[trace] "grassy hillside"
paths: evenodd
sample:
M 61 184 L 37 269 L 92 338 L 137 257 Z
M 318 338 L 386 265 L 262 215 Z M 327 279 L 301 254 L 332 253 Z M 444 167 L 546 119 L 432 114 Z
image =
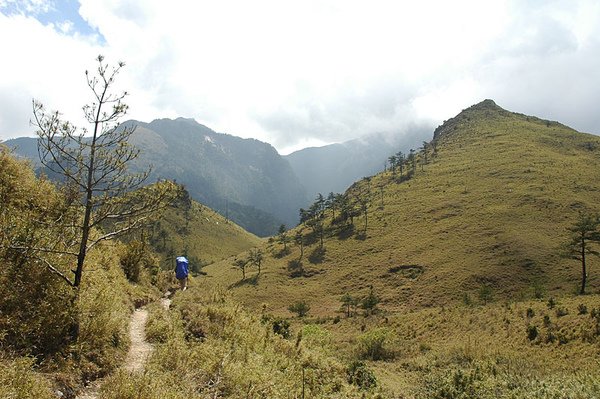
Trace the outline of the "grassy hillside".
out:
M 302 265 L 308 277 L 291 278 L 287 266 L 300 257 L 298 245 L 294 245 L 289 255 L 281 258 L 269 257 L 256 284 L 239 284 L 235 293 L 251 306 L 267 303 L 275 310 L 284 312 L 288 304 L 300 298 L 312 298 L 314 312 L 332 315 L 340 305 L 338 299 L 342 294 L 365 295 L 371 283 L 386 309 L 395 310 L 444 304 L 461 300 L 466 294 L 476 298 L 482 287 L 488 287 L 494 298 L 527 298 L 540 291 L 556 294 L 573 292 L 579 281 L 580 273 L 577 261 L 560 258 L 560 245 L 569 237 L 566 229 L 574 223 L 580 210 L 600 211 L 600 137 L 577 132 L 560 124 L 505 111 L 489 100 L 464 111 L 436 130 L 436 154 L 424 165 L 418 165 L 412 178 L 389 171 L 357 183 L 350 188 L 350 192 L 370 192 L 366 238 L 358 234 L 364 227 L 364 216 L 355 217 L 354 231 L 344 231 L 327 220 L 323 259 L 309 261 L 309 255 L 318 248 L 318 241 L 306 247 Z M 225 265 L 215 265 L 210 272 L 229 285 L 239 279 L 238 273 Z M 596 293 L 600 288 L 600 275 L 591 272 L 589 290 Z M 282 246 L 274 242 L 265 250 L 275 254 Z M 311 227 L 299 226 L 305 235 L 311 232 Z
M 320 323 L 331 335 L 333 350 L 341 359 L 366 359 L 382 386 L 395 393 L 393 397 L 426 398 L 586 398 L 598 396 L 600 324 L 600 274 L 596 272 L 599 259 L 591 257 L 587 296 L 575 296 L 580 279 L 580 263 L 560 256 L 562 244 L 569 239 L 568 228 L 576 222 L 579 211 L 600 212 L 600 137 L 579 133 L 561 124 L 505 111 L 489 100 L 467 109 L 438 128 L 425 164 L 422 153 L 412 175 L 389 171 L 355 183 L 346 194 L 369 199 L 367 216 L 355 216 L 353 227 L 333 222 L 331 209 L 326 211 L 323 251 L 319 249 L 319 239 L 308 225 L 287 233 L 290 238 L 302 231 L 305 241 L 302 258 L 300 245 L 288 243 L 286 252 L 277 238 L 264 245 L 267 256 L 259 276 L 254 269 L 243 282 L 239 271 L 231 268 L 232 259 L 205 268 L 209 274 L 249 308 L 292 318 L 289 305 L 304 300 L 310 307 L 307 319 L 294 318 L 293 328 L 300 329 L 304 323 Z M 346 293 L 360 300 L 367 297 L 371 285 L 380 302 L 374 315 L 350 305 L 352 317 L 346 317 L 340 298 Z
M 160 254 L 162 267 L 168 269 L 174 266 L 174 258 L 183 254 L 188 256 L 195 271 L 201 267 L 219 261 L 259 245 L 263 240 L 248 232 L 211 209 L 198 203 L 186 195 L 166 210 L 160 220 L 155 223 L 150 232 L 150 242 L 156 251 Z
M 57 271 L 66 276 L 74 266 L 71 258 L 54 252 L 64 248 L 64 235 L 55 224 L 58 217 L 67 217 L 63 212 L 67 198 L 46 179 L 36 178 L 29 164 L 15 159 L 5 147 L 0 144 L 0 245 L 0 398 L 54 398 L 54 390 L 73 393 L 87 381 L 107 374 L 120 365 L 127 352 L 129 341 L 128 327 L 129 315 L 135 303 L 143 303 L 160 296 L 160 291 L 149 284 L 150 276 L 146 270 L 140 273 L 138 284 L 128 282 L 122 269 L 123 261 L 129 256 L 126 246 L 116 242 L 101 243 L 88 252 L 81 286 L 76 290 L 57 276 Z

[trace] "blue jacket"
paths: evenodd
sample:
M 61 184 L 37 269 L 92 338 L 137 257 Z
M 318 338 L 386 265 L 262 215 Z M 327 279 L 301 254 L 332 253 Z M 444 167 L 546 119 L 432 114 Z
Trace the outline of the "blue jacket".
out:
M 185 257 L 181 256 L 176 258 L 176 278 L 178 279 L 182 279 L 187 277 L 188 275 L 188 266 L 189 262 L 188 261 Z

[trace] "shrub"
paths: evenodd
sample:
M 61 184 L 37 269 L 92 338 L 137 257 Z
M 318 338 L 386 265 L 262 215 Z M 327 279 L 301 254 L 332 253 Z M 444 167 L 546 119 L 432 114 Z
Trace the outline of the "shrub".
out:
M 395 354 L 392 347 L 396 340 L 395 334 L 390 328 L 378 328 L 367 332 L 358 337 L 358 356 L 363 359 L 380 360 L 393 358 Z
M 331 343 L 331 335 L 329 331 L 315 324 L 309 324 L 302 327 L 301 334 L 302 338 L 309 346 L 314 347 L 320 347 L 324 348 L 328 347 Z
M 142 261 L 145 251 L 144 244 L 139 241 L 135 240 L 123 246 L 120 255 L 120 264 L 128 280 L 136 283 L 140 281 L 140 276 L 142 268 Z
M 2 342 L 2 346 L 21 355 L 30 355 L 43 358 L 66 349 L 71 342 L 76 330 L 77 310 L 73 303 L 75 299 L 75 292 L 64 280 L 49 271 L 45 262 L 51 262 L 56 269 L 68 274 L 68 266 L 65 261 L 55 254 L 45 254 L 43 262 L 38 254 L 26 247 L 50 247 L 61 250 L 61 242 L 56 237 L 62 237 L 62 232 L 54 231 L 52 227 L 54 218 L 63 205 L 64 201 L 59 192 L 45 179 L 36 179 L 30 166 L 25 162 L 14 159 L 4 146 L 0 145 L 0 299 L 0 331 L 6 332 Z
M 164 343 L 181 332 L 181 324 L 176 322 L 175 315 L 172 316 L 170 312 L 162 308 L 162 306 L 155 304 L 151 304 L 148 308 L 150 315 L 145 328 L 147 340 L 152 343 Z
M 533 325 L 529 325 L 527 328 L 527 338 L 531 341 L 535 340 L 538 336 L 539 335 L 538 331 L 537 326 Z
M 562 317 L 568 314 L 568 312 L 566 308 L 558 307 L 555 312 L 557 317 Z
M 549 315 L 544 315 L 543 320 L 544 325 L 545 327 L 549 327 L 551 325 L 551 321 Z
M 283 337 L 284 338 L 289 338 L 290 334 L 290 325 L 289 321 L 286 320 L 281 318 L 275 318 L 271 323 L 273 332 Z
M 355 360 L 348 366 L 347 371 L 348 383 L 356 385 L 362 389 L 369 389 L 377 386 L 377 380 L 372 370 L 362 361 Z
M 586 305 L 582 304 L 579 304 L 578 307 L 578 313 L 579 315 L 583 315 L 587 314 L 588 311 Z
M 85 379 L 92 379 L 104 375 L 119 365 L 125 357 L 129 341 L 128 330 L 131 306 L 126 294 L 127 283 L 118 265 L 118 260 L 105 248 L 105 254 L 93 253 L 88 258 L 88 265 L 98 265 L 93 269 L 87 271 L 86 277 L 82 282 L 81 290 L 77 304 L 79 324 L 79 338 L 74 347 L 76 353 L 80 360 L 79 369 Z
M 77 308 L 72 305 L 75 299 L 75 293 L 67 284 L 48 273 L 40 262 L 27 257 L 16 256 L 4 263 L 0 269 L 0 324 L 0 331 L 6 332 L 2 345 L 22 355 L 28 355 L 44 357 L 52 355 L 65 349 L 72 341 L 77 321 Z
M 288 310 L 293 313 L 297 313 L 298 317 L 303 317 L 307 315 L 310 310 L 310 306 L 306 303 L 307 302 L 303 300 L 301 301 L 296 302 L 288 307 Z

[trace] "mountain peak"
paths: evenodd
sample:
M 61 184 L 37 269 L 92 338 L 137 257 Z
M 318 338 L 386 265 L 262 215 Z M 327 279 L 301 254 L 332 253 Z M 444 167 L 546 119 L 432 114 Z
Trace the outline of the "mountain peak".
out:
M 496 104 L 493 100 L 489 99 L 486 99 L 468 108 L 467 110 L 504 110 Z
M 464 121 L 469 121 L 473 118 L 489 117 L 495 114 L 506 114 L 509 112 L 498 106 L 492 99 L 486 99 L 463 110 L 456 116 L 445 121 L 442 125 L 438 126 L 434 132 L 434 139 L 438 138 L 442 135 L 448 134 L 457 129 L 459 124 Z

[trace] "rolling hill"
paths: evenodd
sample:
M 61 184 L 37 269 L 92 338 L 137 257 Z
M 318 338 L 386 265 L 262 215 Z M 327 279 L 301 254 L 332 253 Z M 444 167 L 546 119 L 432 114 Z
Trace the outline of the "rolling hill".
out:
M 203 266 L 217 262 L 261 244 L 263 240 L 245 230 L 213 210 L 195 201 L 185 192 L 184 196 L 165 210 L 160 220 L 156 221 L 150 229 L 149 240 L 154 250 L 159 254 L 162 268 L 171 270 L 174 266 L 174 258 L 183 254 L 189 258 L 192 270 L 198 272 Z
M 318 254 L 318 239 L 306 246 L 301 263 L 304 272 L 302 277 L 291 278 L 290 269 L 301 256 L 297 245 L 285 256 L 269 257 L 260 276 L 245 284 L 235 284 L 241 276 L 226 263 L 215 264 L 207 269 L 217 280 L 235 285 L 234 294 L 250 307 L 257 307 L 266 302 L 275 313 L 288 314 L 286 307 L 299 299 L 310 299 L 314 315 L 332 315 L 338 311 L 342 293 L 365 296 L 371 284 L 382 301 L 382 307 L 390 311 L 416 309 L 459 302 L 467 298 L 476 298 L 482 289 L 497 299 L 531 298 L 537 290 L 553 294 L 574 292 L 581 276 L 578 262 L 560 257 L 560 246 L 568 237 L 567 229 L 576 221 L 579 210 L 600 211 L 600 137 L 578 132 L 558 123 L 506 111 L 489 99 L 465 110 L 436 129 L 432 143 L 436 145 L 436 155 L 429 154 L 428 164 L 418 163 L 412 178 L 389 171 L 355 183 L 346 194 L 367 197 L 369 201 L 366 235 L 360 233 L 365 225 L 364 215 L 356 217 L 352 229 L 332 225 L 330 216 L 325 222 L 324 253 Z M 589 283 L 590 292 L 600 290 L 600 275 L 591 273 Z M 272 241 L 265 249 L 269 253 L 280 254 L 281 244 Z M 306 237 L 311 235 L 311 227 L 299 226 L 290 236 L 300 230 Z

